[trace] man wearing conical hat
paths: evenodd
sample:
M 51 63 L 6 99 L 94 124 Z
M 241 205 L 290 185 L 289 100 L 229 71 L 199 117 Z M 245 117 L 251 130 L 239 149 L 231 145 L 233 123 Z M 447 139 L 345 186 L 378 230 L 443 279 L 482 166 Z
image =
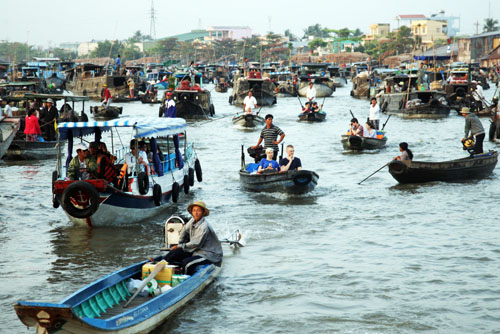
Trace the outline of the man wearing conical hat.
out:
M 182 269 L 185 274 L 194 275 L 197 266 L 207 264 L 213 264 L 221 266 L 223 254 L 221 244 L 214 231 L 205 218 L 210 212 L 203 201 L 196 201 L 188 206 L 187 210 L 193 217 L 186 223 L 181 231 L 178 245 L 172 246 L 169 252 L 164 258 L 168 263 L 181 265 Z

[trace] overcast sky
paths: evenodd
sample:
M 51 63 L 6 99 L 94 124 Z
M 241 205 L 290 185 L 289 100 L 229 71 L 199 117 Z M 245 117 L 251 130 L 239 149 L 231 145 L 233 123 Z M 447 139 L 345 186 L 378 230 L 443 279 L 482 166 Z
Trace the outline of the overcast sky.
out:
M 336 29 L 346 27 L 353 29 L 360 28 L 364 33 L 369 33 L 369 25 L 373 23 L 391 23 L 391 30 L 397 27 L 396 16 L 400 14 L 423 14 L 427 16 L 444 9 L 446 16 L 460 16 L 460 34 L 474 34 L 476 30 L 475 23 L 479 20 L 481 33 L 484 20 L 488 15 L 500 20 L 500 1 L 496 0 L 425 0 L 411 1 L 391 0 L 371 1 L 359 0 L 330 1 L 322 0 L 311 1 L 303 0 L 253 0 L 247 1 L 235 0 L 229 1 L 183 0 L 179 1 L 155 0 L 154 5 L 156 20 L 156 38 L 166 37 L 200 28 L 204 29 L 211 25 L 248 26 L 256 33 L 263 34 L 269 31 L 283 33 L 288 27 L 294 34 L 302 36 L 304 27 L 318 23 L 325 28 Z M 124 39 L 130 37 L 137 29 L 148 35 L 150 31 L 151 0 L 52 0 L 48 1 L 32 0 L 1 0 L 3 14 L 0 23 L 0 40 L 16 41 L 45 46 L 56 46 L 60 43 L 112 39 Z

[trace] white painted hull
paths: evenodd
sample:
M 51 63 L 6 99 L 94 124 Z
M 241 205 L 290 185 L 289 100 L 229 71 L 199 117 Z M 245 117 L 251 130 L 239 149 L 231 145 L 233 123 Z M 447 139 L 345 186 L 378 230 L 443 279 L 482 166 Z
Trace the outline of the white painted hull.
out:
M 0 120 L 0 160 L 4 156 L 12 142 L 20 126 L 20 122 L 19 119 L 10 118 L 6 118 L 6 119 Z M 0 118 L 1 119 L 1 115 Z

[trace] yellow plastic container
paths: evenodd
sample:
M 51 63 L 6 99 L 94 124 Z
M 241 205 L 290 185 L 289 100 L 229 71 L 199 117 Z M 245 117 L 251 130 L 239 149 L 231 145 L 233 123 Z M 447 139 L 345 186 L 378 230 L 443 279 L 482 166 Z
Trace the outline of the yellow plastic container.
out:
M 174 271 L 175 265 L 169 265 L 167 264 L 162 271 L 158 273 L 155 277 L 155 280 L 159 283 L 157 284 L 161 287 L 168 285 L 172 286 L 172 276 Z M 143 265 L 142 270 L 142 278 L 143 280 L 150 275 L 150 274 L 154 269 L 156 263 L 147 263 Z

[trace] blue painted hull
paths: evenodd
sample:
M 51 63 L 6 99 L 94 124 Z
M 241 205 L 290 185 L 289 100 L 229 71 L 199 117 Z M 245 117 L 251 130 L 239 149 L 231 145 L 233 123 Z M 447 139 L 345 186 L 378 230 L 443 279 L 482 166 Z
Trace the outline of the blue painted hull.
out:
M 43 322 L 48 334 L 55 333 L 61 334 L 100 333 L 147 333 L 160 325 L 171 315 L 195 296 L 216 278 L 222 269 L 214 265 L 200 266 L 195 274 L 173 288 L 156 297 L 142 297 L 147 300 L 137 305 L 133 304 L 128 308 L 122 307 L 128 297 L 106 310 L 98 317 L 85 317 L 82 305 L 90 305 L 99 304 L 99 297 L 130 278 L 139 278 L 142 270 L 142 265 L 149 261 L 143 261 L 115 272 L 85 287 L 66 298 L 57 304 L 29 302 L 20 301 L 16 303 L 15 308 L 17 315 L 26 326 L 39 326 Z M 39 314 L 44 310 L 48 316 L 40 319 Z

